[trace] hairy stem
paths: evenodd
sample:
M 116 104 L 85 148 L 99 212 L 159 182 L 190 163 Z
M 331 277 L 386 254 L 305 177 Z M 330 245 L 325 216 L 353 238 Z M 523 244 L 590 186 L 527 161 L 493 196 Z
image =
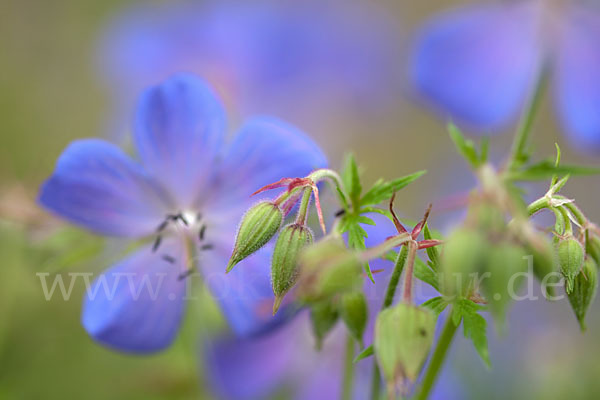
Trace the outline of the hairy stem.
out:
M 426 400 L 428 397 L 436 381 L 449 349 L 451 343 L 458 327 L 452 320 L 452 309 L 450 309 L 446 322 L 428 366 L 421 384 L 421 387 L 414 400 Z
M 342 400 L 351 400 L 352 398 L 353 383 L 354 369 L 354 365 L 353 361 L 354 357 L 355 345 L 354 340 L 350 334 L 347 334 L 344 364 L 343 379 L 342 396 Z
M 417 251 L 417 244 L 414 240 L 409 242 L 408 243 L 408 255 L 406 259 L 405 266 L 405 272 L 403 294 L 403 302 L 407 304 L 412 304 L 412 300 L 413 274 L 415 259 Z
M 308 210 L 310 203 L 310 198 L 313 191 L 309 188 L 305 188 L 302 197 L 300 205 L 295 222 L 298 224 L 305 225 L 307 220 L 308 214 Z

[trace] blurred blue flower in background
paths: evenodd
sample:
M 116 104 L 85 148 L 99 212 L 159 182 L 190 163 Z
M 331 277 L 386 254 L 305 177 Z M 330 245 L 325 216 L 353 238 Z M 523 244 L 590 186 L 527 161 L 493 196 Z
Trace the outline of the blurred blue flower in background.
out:
M 277 321 L 271 315 L 273 296 L 269 279 L 269 253 L 264 251 L 250 258 L 225 278 L 224 271 L 232 249 L 237 223 L 250 204 L 249 193 L 284 176 L 301 176 L 326 165 L 326 159 L 315 143 L 293 127 L 274 119 L 264 117 L 252 119 L 245 123 L 229 147 L 224 145 L 225 115 L 222 105 L 204 81 L 191 75 L 179 74 L 143 92 L 137 111 L 134 129 L 134 142 L 141 163 L 133 160 L 116 146 L 100 139 L 86 139 L 73 142 L 60 156 L 54 174 L 42 185 L 39 201 L 48 210 L 69 221 L 103 235 L 130 238 L 157 237 L 153 245 L 146 245 L 99 276 L 93 283 L 85 301 L 82 318 L 83 326 L 94 339 L 112 348 L 133 352 L 153 352 L 168 346 L 174 338 L 181 320 L 187 293 L 184 277 L 188 270 L 199 268 L 207 285 L 219 303 L 233 331 L 241 335 L 256 334 Z M 202 250 L 197 258 L 192 259 L 190 247 Z
M 371 3 L 361 0 L 318 0 L 288 1 L 272 0 L 253 2 L 243 2 L 228 0 L 212 0 L 204 2 L 150 7 L 138 6 L 119 16 L 109 25 L 101 45 L 101 73 L 107 77 L 108 85 L 115 90 L 115 97 L 129 105 L 131 95 L 147 85 L 152 84 L 177 71 L 191 71 L 207 77 L 230 106 L 244 116 L 258 112 L 276 115 L 306 126 L 313 120 L 332 118 L 341 107 L 354 113 L 377 113 L 395 106 L 400 94 L 401 67 L 400 44 L 391 38 L 399 38 L 394 20 Z
M 445 117 L 452 118 L 476 131 L 492 133 L 502 129 L 515 120 L 533 91 L 543 70 L 547 69 L 553 79 L 555 102 L 559 116 L 574 145 L 585 150 L 600 150 L 600 46 L 598 42 L 600 35 L 600 7 L 589 2 L 571 1 L 522 0 L 467 6 L 435 17 L 424 26 L 417 40 L 411 71 L 411 77 L 417 89 L 432 106 Z

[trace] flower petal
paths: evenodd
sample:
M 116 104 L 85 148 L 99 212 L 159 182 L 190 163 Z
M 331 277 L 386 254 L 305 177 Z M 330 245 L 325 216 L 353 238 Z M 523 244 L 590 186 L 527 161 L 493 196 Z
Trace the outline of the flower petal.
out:
M 237 202 L 241 199 L 248 199 L 251 193 L 264 186 L 285 177 L 303 177 L 315 169 L 327 166 L 327 160 L 318 146 L 305 134 L 296 128 L 278 119 L 267 117 L 257 117 L 244 124 L 228 151 L 216 182 L 219 189 L 214 198 L 222 205 L 224 201 Z
M 600 151 L 600 49 L 597 38 L 600 37 L 600 10 L 596 7 L 587 7 L 581 6 L 577 8 L 572 8 L 566 16 L 562 28 L 556 62 L 556 102 L 563 125 L 572 137 L 575 146 L 586 151 Z
M 192 75 L 177 74 L 160 84 L 145 91 L 142 95 L 138 107 L 135 124 L 135 142 L 144 165 L 152 175 L 168 189 L 179 207 L 183 208 L 195 205 L 201 193 L 213 172 L 213 164 L 222 146 L 225 127 L 225 114 L 222 106 L 212 90 L 203 80 Z
M 298 328 L 303 328 L 306 323 L 306 318 L 298 317 L 285 326 L 259 337 L 247 338 L 226 338 L 207 343 L 204 353 L 210 385 L 221 399 L 230 399 L 243 400 L 268 398 L 279 387 L 289 380 L 294 367 L 291 363 L 298 362 L 298 341 L 293 339 L 298 336 Z
M 153 231 L 165 216 L 165 204 L 160 198 L 159 190 L 148 180 L 140 166 L 136 164 L 116 146 L 99 139 L 76 140 L 68 146 L 59 158 L 53 175 L 42 185 L 39 196 L 39 201 L 45 208 L 70 221 L 102 234 L 133 237 L 147 234 Z
M 535 19 L 537 15 L 535 5 L 528 2 L 519 2 L 510 5 L 504 4 L 466 7 L 435 17 L 424 27 L 417 41 L 411 73 L 411 77 L 417 89 L 434 108 L 446 118 L 452 118 L 477 130 L 498 129 L 513 121 L 531 89 L 538 67 L 540 53 L 536 35 L 538 27 Z
M 178 278 L 183 269 L 184 252 L 182 246 L 176 241 L 172 239 L 164 242 L 157 252 L 153 252 L 150 247 L 146 247 L 101 274 L 88 289 L 84 302 L 82 317 L 82 323 L 86 331 L 97 341 L 109 347 L 122 351 L 136 353 L 148 353 L 161 350 L 169 346 L 174 339 L 180 324 L 184 307 L 185 281 Z M 169 260 L 163 258 L 164 254 L 174 258 Z
M 208 229 L 210 243 L 214 245 L 211 250 L 201 253 L 199 259 L 199 265 L 206 284 L 221 307 L 223 313 L 233 331 L 240 336 L 246 336 L 255 335 L 271 329 L 289 318 L 289 310 L 283 307 L 274 318 L 272 312 L 274 297 L 270 279 L 271 248 L 264 248 L 241 262 L 229 273 L 225 274 L 226 265 L 231 253 L 235 236 L 235 225 L 232 220 L 229 224 L 221 224 Z

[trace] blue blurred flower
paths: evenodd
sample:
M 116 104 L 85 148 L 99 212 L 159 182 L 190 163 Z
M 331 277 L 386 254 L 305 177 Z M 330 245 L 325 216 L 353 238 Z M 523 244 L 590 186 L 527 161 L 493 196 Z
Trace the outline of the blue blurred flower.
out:
M 233 108 L 246 115 L 260 111 L 284 117 L 305 125 L 317 118 L 331 118 L 342 103 L 354 112 L 377 111 L 399 99 L 402 60 L 395 23 L 375 6 L 363 0 L 322 0 L 241 2 L 229 0 L 210 0 L 200 4 L 187 2 L 182 4 L 158 7 L 138 6 L 121 15 L 109 25 L 100 51 L 102 71 L 116 92 L 116 97 L 128 103 L 128 98 L 140 88 L 153 83 L 176 71 L 184 70 L 198 73 L 215 83 L 217 90 Z
M 597 39 L 600 34 L 600 9 L 595 5 L 582 1 L 561 2 L 533 0 L 522 0 L 467 6 L 435 17 L 425 25 L 417 41 L 411 73 L 417 89 L 433 107 L 443 115 L 454 119 L 472 129 L 489 133 L 502 129 L 515 120 L 530 95 L 543 69 L 547 67 L 553 80 L 556 106 L 563 125 L 572 138 L 574 144 L 583 149 L 600 150 L 600 49 Z
M 73 142 L 60 156 L 54 174 L 42 185 L 39 200 L 44 207 L 61 217 L 100 234 L 129 238 L 161 237 L 151 245 L 146 245 L 99 276 L 93 284 L 85 300 L 82 317 L 83 326 L 95 340 L 119 350 L 135 352 L 157 351 L 169 345 L 175 336 L 183 313 L 186 293 L 185 273 L 198 267 L 234 331 L 241 335 L 255 334 L 275 321 L 270 314 L 273 298 L 269 280 L 269 254 L 262 252 L 247 260 L 225 278 L 224 272 L 233 244 L 237 223 L 250 204 L 249 193 L 284 176 L 302 176 L 326 164 L 325 158 L 315 143 L 293 127 L 274 119 L 263 117 L 252 119 L 245 123 L 229 146 L 224 145 L 226 119 L 222 105 L 205 82 L 191 75 L 178 74 L 143 92 L 136 113 L 133 140 L 141 162 L 136 162 L 114 145 L 100 139 L 86 139 Z M 190 245 L 200 250 L 198 259 L 190 259 Z

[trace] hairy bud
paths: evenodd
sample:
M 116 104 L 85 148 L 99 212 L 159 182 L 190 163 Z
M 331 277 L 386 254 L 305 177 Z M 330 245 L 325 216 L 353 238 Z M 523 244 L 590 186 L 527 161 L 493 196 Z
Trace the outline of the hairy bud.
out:
M 271 271 L 272 286 L 275 297 L 273 312 L 275 314 L 284 296 L 295 283 L 298 275 L 298 258 L 301 250 L 306 246 L 313 242 L 313 235 L 311 229 L 304 225 L 295 223 L 283 228 L 276 242 L 272 258 Z
M 475 289 L 475 278 L 485 260 L 485 256 L 489 245 L 487 240 L 481 232 L 464 228 L 455 231 L 449 238 L 445 246 L 442 256 L 442 272 L 441 276 L 442 292 L 444 296 L 453 297 L 469 297 Z
M 306 302 L 312 302 L 325 300 L 337 294 L 344 293 L 358 289 L 363 284 L 362 269 L 362 262 L 357 253 L 347 248 L 341 238 L 328 238 L 307 247 L 300 256 L 300 270 L 296 293 L 299 299 Z
M 367 325 L 368 309 L 367 302 L 364 293 L 359 291 L 347 293 L 342 295 L 340 301 L 340 313 L 343 321 L 350 332 L 357 342 L 362 343 L 363 341 L 363 335 Z
M 482 281 L 482 291 L 489 305 L 490 311 L 497 321 L 502 322 L 504 321 L 506 310 L 511 300 L 511 293 L 516 293 L 520 285 L 524 282 L 527 269 L 527 260 L 523 258 L 526 254 L 522 248 L 508 243 L 500 243 L 490 248 L 490 252 L 488 256 L 487 270 L 491 275 Z
M 244 216 L 241 222 L 237 235 L 232 255 L 227 266 L 226 272 L 229 272 L 235 265 L 261 248 L 274 236 L 281 226 L 283 219 L 283 211 L 275 204 L 268 201 L 263 201 L 250 208 Z
M 397 385 L 406 379 L 414 382 L 417 378 L 420 371 L 428 355 L 434 339 L 436 317 L 434 313 L 426 309 L 403 303 L 399 303 L 395 306 L 384 310 L 378 315 L 375 328 L 374 349 L 379 365 L 388 384 L 388 390 L 393 391 Z
M 339 317 L 338 309 L 330 302 L 321 302 L 315 304 L 311 307 L 310 316 L 312 331 L 315 337 L 317 351 L 321 351 L 323 340 L 335 325 Z
M 596 295 L 598 284 L 598 268 L 596 263 L 592 258 L 588 258 L 584 263 L 583 267 L 579 274 L 575 277 L 572 291 L 568 295 L 570 303 L 579 322 L 582 331 L 586 330 L 585 318 L 588 308 L 593 302 Z
M 558 242 L 557 247 L 557 252 L 559 265 L 566 280 L 566 290 L 567 294 L 571 293 L 573 289 L 575 278 L 579 273 L 583 265 L 585 253 L 583 248 L 579 241 L 578 241 L 573 237 L 569 237 Z

